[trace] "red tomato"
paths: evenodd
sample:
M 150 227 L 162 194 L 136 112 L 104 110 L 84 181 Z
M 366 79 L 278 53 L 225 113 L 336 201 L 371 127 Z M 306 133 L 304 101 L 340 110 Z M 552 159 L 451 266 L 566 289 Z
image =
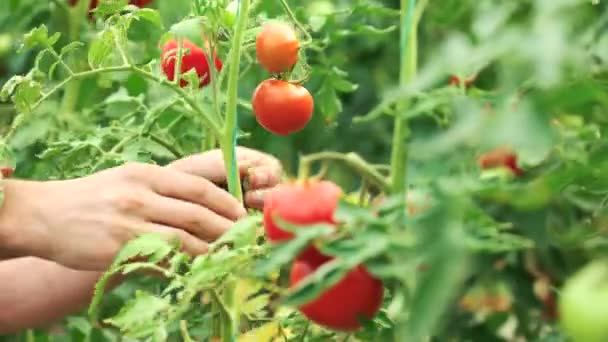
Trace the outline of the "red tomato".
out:
M 284 81 L 269 79 L 261 83 L 254 92 L 252 101 L 253 111 L 257 120 L 264 128 L 273 133 L 281 136 L 285 136 L 303 129 L 311 118 L 314 107 L 314 101 L 307 89 L 299 85 L 289 83 Z
M 511 170 L 514 175 L 518 176 L 524 173 L 517 165 L 517 156 L 514 152 L 507 148 L 501 147 L 485 153 L 480 156 L 478 160 L 479 166 L 483 169 L 488 169 L 500 167 L 505 167 Z
M 304 183 L 288 183 L 277 186 L 273 191 L 269 193 L 265 199 L 263 208 L 265 233 L 269 241 L 276 242 L 293 239 L 294 235 L 290 232 L 281 229 L 275 221 L 275 217 L 292 224 L 303 225 L 320 223 L 335 224 L 334 215 L 339 199 L 342 193 L 341 189 L 334 183 L 327 181 L 308 181 Z
M 383 297 L 383 283 L 369 274 L 365 267 L 360 265 L 351 271 L 339 282 L 323 292 L 320 296 L 299 308 L 306 317 L 318 324 L 334 330 L 345 331 L 353 331 L 361 328 L 360 317 L 372 319 L 381 308 Z M 292 266 L 290 277 L 290 283 L 292 287 L 296 286 L 299 282 L 311 274 L 324 263 L 314 263 L 301 260 L 296 260 Z
M 298 53 L 300 45 L 295 32 L 289 25 L 281 23 L 269 23 L 264 26 L 262 30 L 258 35 L 256 41 L 256 45 L 257 59 L 260 64 L 271 73 L 279 73 L 290 70 L 298 61 Z
M 0 172 L 4 178 L 8 178 L 12 176 L 14 173 L 14 169 L 10 167 L 2 167 L 4 168 L 0 168 Z
M 208 85 L 211 80 L 208 60 L 204 50 L 186 39 L 184 39 L 182 46 L 183 52 L 181 70 L 182 74 L 192 69 L 195 69 L 200 79 L 200 87 Z M 163 71 L 170 81 L 173 81 L 175 76 L 175 67 L 178 44 L 175 39 L 171 39 L 162 47 L 161 59 L 162 69 Z M 216 56 L 214 56 L 214 62 L 217 72 L 221 71 L 223 65 L 221 60 Z M 189 83 L 181 78 L 179 86 L 183 87 Z
M 266 238 L 272 242 L 279 242 L 292 239 L 294 235 L 290 232 L 281 229 L 275 221 L 277 218 L 291 224 L 301 225 L 325 223 L 330 224 L 335 224 L 334 215 L 339 199 L 342 194 L 341 188 L 329 181 L 310 181 L 305 183 L 294 183 L 282 184 L 268 194 L 264 202 L 263 219 Z M 310 246 L 299 255 L 304 260 L 319 262 L 328 261 L 327 257 L 322 255 L 314 246 Z

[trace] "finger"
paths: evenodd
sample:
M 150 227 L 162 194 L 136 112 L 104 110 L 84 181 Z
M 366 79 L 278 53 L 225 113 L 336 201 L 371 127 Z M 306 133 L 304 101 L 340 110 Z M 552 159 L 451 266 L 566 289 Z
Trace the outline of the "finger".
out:
M 255 190 L 268 188 L 273 187 L 280 183 L 281 179 L 281 169 L 276 166 L 264 166 L 249 170 L 247 177 L 249 182 L 249 188 Z
M 264 202 L 265 198 L 270 191 L 272 191 L 272 189 L 266 189 L 262 190 L 256 190 L 248 192 L 245 195 L 245 202 L 247 206 L 247 207 L 262 210 L 264 206 Z
M 154 191 L 161 195 L 197 204 L 229 219 L 234 220 L 247 215 L 247 214 L 242 204 L 226 191 L 220 188 L 207 179 L 168 168 L 159 168 L 158 175 L 152 175 L 153 180 L 152 184 Z
M 215 183 L 221 184 L 226 183 L 226 174 L 223 156 L 220 150 L 211 151 L 191 156 L 175 161 L 168 166 L 181 171 L 206 178 Z M 239 169 L 239 174 L 242 178 L 246 174 L 248 169 L 263 166 L 277 166 L 280 170 L 280 164 L 277 159 L 265 153 L 244 147 L 237 147 L 236 152 L 237 162 Z
M 168 240 L 173 239 L 179 239 L 181 249 L 188 254 L 195 256 L 207 253 L 209 248 L 208 243 L 194 236 L 183 230 L 174 228 L 160 224 L 152 223 L 146 223 L 143 227 L 144 232 L 158 232 L 164 235 Z
M 233 226 L 233 221 L 229 220 L 202 206 L 177 199 L 160 196 L 152 196 L 147 200 L 143 214 L 146 220 L 158 224 L 160 224 L 184 230 L 197 237 L 205 241 L 214 241 Z

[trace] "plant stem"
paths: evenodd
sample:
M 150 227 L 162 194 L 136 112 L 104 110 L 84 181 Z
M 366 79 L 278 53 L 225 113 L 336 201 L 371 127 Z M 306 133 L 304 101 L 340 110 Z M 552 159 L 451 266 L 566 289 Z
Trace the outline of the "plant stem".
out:
M 76 73 L 66 78 L 42 96 L 30 109 L 33 110 L 55 93 L 72 82 L 77 81 L 100 74 L 110 72 L 133 72 L 143 77 L 165 86 L 180 96 L 180 99 L 190 106 L 203 120 L 209 129 L 210 129 L 217 134 L 220 132 L 220 124 L 212 117 L 203 111 L 193 98 L 185 91 L 181 88 L 142 69 L 132 65 L 125 65 L 121 66 L 117 66 L 100 68 Z M 14 131 L 15 127 L 11 127 L 11 131 Z
M 64 93 L 59 111 L 59 115 L 66 121 L 68 121 L 72 118 L 74 110 L 75 110 L 79 95 L 81 86 L 81 82 L 79 80 L 67 85 Z M 68 19 L 68 37 L 71 42 L 78 40 L 82 18 L 87 17 L 91 0 L 80 0 L 75 9 L 69 12 Z M 72 69 L 65 63 L 61 61 L 60 63 L 67 69 L 69 76 L 73 76 L 74 74 Z M 77 59 L 72 56 L 68 56 L 70 61 L 77 61 Z M 56 54 L 51 46 L 50 50 Z M 58 56 L 59 60 L 62 59 Z
M 363 177 L 365 181 L 377 187 L 382 191 L 386 191 L 390 190 L 390 186 L 385 177 L 376 170 L 374 166 L 368 163 L 358 155 L 354 153 L 343 154 L 343 153 L 327 151 L 308 155 L 301 158 L 299 169 L 299 177 L 303 179 L 307 179 L 310 171 L 310 167 L 313 162 L 323 160 L 331 160 L 343 162 Z
M 226 118 L 223 133 L 220 139 L 220 144 L 223 154 L 228 181 L 228 187 L 231 194 L 241 201 L 243 197 L 241 187 L 240 176 L 238 172 L 238 166 L 236 162 L 236 144 L 237 124 L 238 84 L 239 72 L 242 44 L 244 37 L 249 11 L 250 0 L 241 0 L 236 26 L 229 58 L 229 66 L 226 114 Z
M 415 9 L 413 5 L 416 0 L 401 0 L 401 19 L 403 24 L 401 31 L 401 48 L 400 87 L 404 87 L 415 78 L 417 69 L 417 25 L 418 21 L 413 18 Z M 391 189 L 393 193 L 405 193 L 407 184 L 407 161 L 408 157 L 407 142 L 410 132 L 407 118 L 397 113 L 395 118 L 391 157 Z M 407 103 L 398 104 L 398 111 L 402 111 L 407 110 Z
M 230 50 L 227 91 L 226 117 L 223 132 L 219 139 L 220 145 L 223 155 L 226 170 L 228 187 L 231 194 L 236 197 L 239 201 L 243 202 L 243 197 L 236 156 L 236 137 L 238 129 L 237 121 L 238 119 L 237 107 L 238 103 L 238 84 L 242 44 L 244 38 L 249 12 L 250 0 L 240 0 L 236 25 L 235 32 Z M 238 334 L 240 311 L 235 297 L 236 283 L 235 279 L 227 279 L 224 286 L 222 299 L 228 316 L 222 319 L 222 340 L 225 342 L 232 342 Z
M 306 40 L 301 44 L 303 45 L 307 45 L 312 42 L 312 38 L 308 31 L 306 29 L 297 19 L 295 15 L 288 4 L 286 0 L 280 0 L 281 3 L 285 11 L 293 22 L 303 34 L 304 33 L 306 37 Z

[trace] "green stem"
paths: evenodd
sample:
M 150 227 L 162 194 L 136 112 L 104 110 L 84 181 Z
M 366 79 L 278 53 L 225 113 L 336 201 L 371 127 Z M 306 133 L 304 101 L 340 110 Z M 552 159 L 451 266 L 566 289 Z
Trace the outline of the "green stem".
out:
M 180 323 L 180 329 L 182 338 L 184 342 L 195 342 L 191 337 L 188 331 L 187 321 L 185 320 L 181 320 Z
M 68 37 L 70 41 L 77 41 L 79 36 L 82 18 L 86 18 L 90 7 L 91 0 L 80 0 L 73 11 L 69 12 L 68 21 Z M 65 91 L 59 111 L 59 115 L 67 122 L 72 118 L 79 96 L 81 85 L 81 81 L 76 81 L 66 86 Z M 73 72 L 66 63 L 61 62 L 63 66 L 67 69 L 69 76 L 74 76 Z M 77 62 L 76 58 L 72 56 L 68 56 L 69 60 L 73 62 Z
M 236 162 L 236 149 L 237 117 L 238 91 L 238 81 L 242 44 L 248 19 L 250 0 L 241 0 L 236 26 L 229 58 L 229 66 L 226 114 L 226 118 L 223 133 L 220 139 L 220 144 L 223 154 L 227 174 L 229 191 L 233 195 L 241 202 L 243 197 L 241 187 L 240 176 L 238 172 L 238 166 Z
M 131 71 L 143 77 L 165 86 L 173 91 L 187 104 L 204 120 L 207 127 L 217 134 L 220 132 L 220 124 L 212 117 L 203 111 L 193 98 L 183 89 L 140 68 L 130 65 L 124 65 L 122 66 L 118 66 L 108 67 L 85 71 L 76 73 L 66 78 L 42 96 L 30 109 L 33 110 L 55 93 L 72 82 L 77 81 L 103 73 L 116 72 L 124 72 Z M 15 127 L 11 127 L 11 131 L 14 131 Z
M 323 160 L 331 160 L 343 162 L 363 177 L 368 183 L 373 185 L 384 191 L 390 191 L 390 186 L 385 177 L 376 170 L 374 166 L 368 163 L 358 155 L 354 153 L 343 154 L 343 153 L 327 151 L 305 156 L 301 158 L 299 169 L 299 177 L 302 179 L 307 179 L 310 171 L 310 167 L 313 162 Z
M 298 28 L 303 33 L 305 34 L 306 38 L 306 40 L 301 44 L 303 45 L 307 45 L 312 42 L 312 38 L 308 31 L 306 29 L 297 19 L 295 15 L 288 4 L 286 0 L 280 0 L 281 3 L 285 11 L 288 15 L 292 21 Z
M 242 202 L 243 200 L 240 177 L 236 157 L 236 136 L 238 128 L 237 124 L 238 86 L 239 73 L 241 57 L 241 53 L 249 12 L 250 0 L 240 0 L 240 4 L 236 26 L 229 57 L 229 63 L 227 91 L 226 118 L 222 134 L 219 139 L 225 165 L 228 182 L 228 186 L 230 193 Z M 225 342 L 232 342 L 238 334 L 240 311 L 235 300 L 236 281 L 232 279 L 228 279 L 225 283 L 223 291 L 223 303 L 228 315 L 222 321 L 222 340 Z
M 422 7 L 414 8 L 413 4 L 415 0 L 401 0 L 401 19 L 403 23 L 401 33 L 402 46 L 401 46 L 400 87 L 403 87 L 412 82 L 416 75 L 417 69 L 417 26 L 420 13 L 415 13 L 417 9 L 422 8 L 426 5 L 426 1 L 421 2 Z M 391 157 L 391 189 L 393 193 L 405 193 L 407 185 L 407 167 L 408 153 L 407 142 L 410 132 L 407 118 L 402 115 L 396 115 L 395 118 Z M 398 105 L 398 112 L 407 110 L 407 103 L 404 102 Z

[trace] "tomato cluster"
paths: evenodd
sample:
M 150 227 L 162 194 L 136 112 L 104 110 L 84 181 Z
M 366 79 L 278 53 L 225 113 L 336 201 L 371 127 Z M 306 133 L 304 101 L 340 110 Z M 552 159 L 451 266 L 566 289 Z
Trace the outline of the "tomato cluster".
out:
M 299 183 L 290 183 L 281 185 L 266 198 L 264 208 L 264 226 L 266 239 L 274 243 L 280 243 L 291 239 L 295 236 L 290 232 L 281 229 L 277 220 L 298 225 L 306 225 L 323 223 L 332 225 L 336 225 L 334 214 L 342 193 L 341 189 L 333 183 L 328 181 L 308 181 Z M 372 319 L 379 310 L 383 299 L 383 285 L 381 281 L 375 278 L 367 271 L 362 264 L 353 269 L 341 280 L 326 290 L 314 300 L 299 307 L 300 311 L 309 319 L 328 328 L 341 331 L 354 331 L 361 327 L 361 318 Z M 320 267 L 334 258 L 323 254 L 312 244 L 299 254 L 292 266 L 290 276 L 290 283 L 293 288 Z
M 254 92 L 252 100 L 253 111 L 258 122 L 264 129 L 281 136 L 285 136 L 303 129 L 311 118 L 314 107 L 314 101 L 307 89 L 298 84 L 277 79 L 269 79 L 260 83 Z M 287 73 L 297 64 L 300 44 L 294 30 L 288 25 L 281 23 L 267 23 L 256 38 L 256 52 L 258 62 L 269 72 L 276 75 Z
M 203 87 L 209 84 L 211 80 L 210 68 L 207 54 L 204 49 L 197 46 L 188 40 L 184 38 L 182 46 L 181 75 L 193 69 L 196 71 L 200 81 L 199 87 Z M 161 61 L 161 65 L 163 72 L 171 82 L 175 79 L 175 70 L 177 59 L 178 47 L 178 43 L 175 39 L 171 39 L 162 46 Z M 222 71 L 223 63 L 214 53 L 214 64 L 217 72 Z M 189 83 L 183 79 L 180 79 L 180 86 L 184 87 Z

